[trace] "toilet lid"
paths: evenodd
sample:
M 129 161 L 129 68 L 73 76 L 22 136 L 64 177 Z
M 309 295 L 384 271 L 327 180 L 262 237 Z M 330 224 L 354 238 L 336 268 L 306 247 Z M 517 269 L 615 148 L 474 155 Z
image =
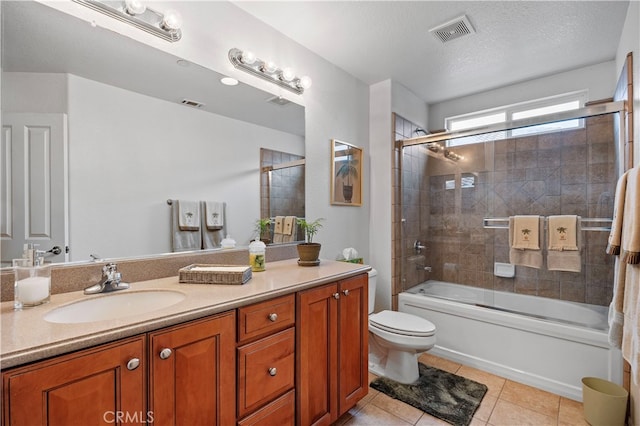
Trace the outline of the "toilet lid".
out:
M 414 315 L 396 311 L 385 310 L 368 317 L 371 324 L 380 329 L 393 333 L 404 335 L 424 337 L 431 336 L 435 333 L 435 325 L 429 321 L 423 318 Z

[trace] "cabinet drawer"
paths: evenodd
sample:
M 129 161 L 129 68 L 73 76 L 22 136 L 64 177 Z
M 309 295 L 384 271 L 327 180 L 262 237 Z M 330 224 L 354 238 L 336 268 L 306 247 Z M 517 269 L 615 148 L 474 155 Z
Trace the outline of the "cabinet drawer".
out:
M 243 417 L 252 411 L 266 404 L 294 386 L 295 356 L 295 333 L 293 327 L 274 335 L 238 348 L 238 417 Z
M 238 426 L 271 426 L 275 425 L 282 426 L 293 426 L 295 422 L 295 391 L 291 390 L 284 395 L 274 401 L 256 412 L 238 422 Z
M 249 340 L 264 336 L 275 331 L 281 330 L 293 325 L 295 321 L 295 296 L 292 294 L 285 296 L 269 300 L 244 307 L 238 308 L 238 341 L 242 343 Z

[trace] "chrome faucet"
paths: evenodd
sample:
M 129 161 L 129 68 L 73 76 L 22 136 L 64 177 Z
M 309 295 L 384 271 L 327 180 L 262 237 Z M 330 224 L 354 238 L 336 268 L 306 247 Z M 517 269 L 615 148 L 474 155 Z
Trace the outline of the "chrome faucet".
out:
M 108 263 L 103 266 L 102 272 L 103 274 L 102 281 L 84 289 L 84 294 L 88 295 L 93 294 L 105 293 L 120 290 L 128 289 L 130 284 L 121 282 L 121 273 L 117 271 L 117 265 L 114 263 Z
M 421 254 L 422 250 L 427 248 L 426 247 L 426 246 L 422 244 L 420 240 L 416 240 L 414 243 L 413 247 L 416 254 Z

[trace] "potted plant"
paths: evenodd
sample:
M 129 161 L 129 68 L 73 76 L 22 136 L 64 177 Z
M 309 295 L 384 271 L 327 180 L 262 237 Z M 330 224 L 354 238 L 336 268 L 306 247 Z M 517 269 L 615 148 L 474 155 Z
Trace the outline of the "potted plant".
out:
M 302 229 L 305 235 L 305 242 L 298 244 L 297 248 L 299 255 L 299 259 L 298 264 L 302 266 L 314 266 L 320 264 L 319 255 L 321 248 L 321 243 L 313 243 L 313 238 L 322 226 L 323 218 L 319 218 L 313 221 L 309 221 L 300 218 L 297 219 L 297 223 Z
M 272 222 L 270 218 L 261 218 L 256 221 L 256 225 L 255 229 L 257 233 L 260 240 L 266 244 L 268 244 L 271 242 L 270 235 L 270 226 Z
M 353 193 L 353 185 L 351 181 L 351 177 L 357 180 L 358 174 L 357 166 L 358 160 L 352 158 L 351 150 L 347 155 L 347 160 L 342 162 L 336 173 L 336 177 L 343 177 L 343 195 L 345 202 L 350 203 L 352 199 Z M 344 180 L 344 179 L 346 179 L 346 184 Z

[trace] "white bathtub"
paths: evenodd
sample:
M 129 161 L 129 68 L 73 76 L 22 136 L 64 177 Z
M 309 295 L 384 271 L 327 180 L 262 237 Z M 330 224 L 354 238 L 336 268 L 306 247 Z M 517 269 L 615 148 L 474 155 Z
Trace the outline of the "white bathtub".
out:
M 620 351 L 609 346 L 607 336 L 607 311 L 605 307 L 483 289 L 437 281 L 428 281 L 399 294 L 399 311 L 424 317 L 436 325 L 436 344 L 431 353 L 523 383 L 580 401 L 582 397 L 581 378 L 587 376 L 599 377 L 618 384 L 622 383 L 622 357 Z

